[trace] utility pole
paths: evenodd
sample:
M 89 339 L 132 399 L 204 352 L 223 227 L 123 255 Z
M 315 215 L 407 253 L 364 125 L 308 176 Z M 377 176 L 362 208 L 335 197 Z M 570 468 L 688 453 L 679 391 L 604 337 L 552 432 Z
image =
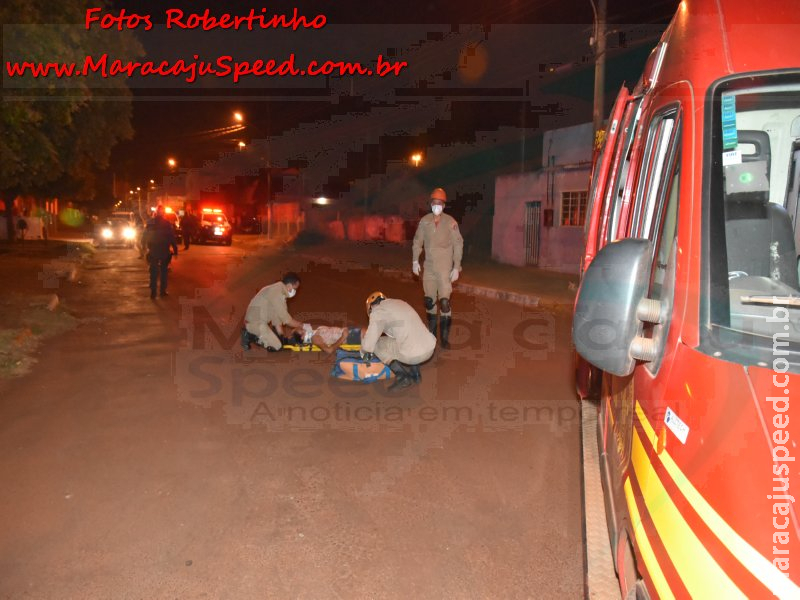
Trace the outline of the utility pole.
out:
M 605 75 L 606 47 L 606 24 L 607 0 L 598 0 L 595 17 L 595 28 L 593 44 L 595 51 L 595 70 L 594 93 L 593 116 L 593 129 L 595 136 L 595 142 L 597 139 L 597 133 L 602 127 L 603 120 L 605 115 L 604 109 Z M 594 1 L 592 0 L 592 6 L 595 7 Z

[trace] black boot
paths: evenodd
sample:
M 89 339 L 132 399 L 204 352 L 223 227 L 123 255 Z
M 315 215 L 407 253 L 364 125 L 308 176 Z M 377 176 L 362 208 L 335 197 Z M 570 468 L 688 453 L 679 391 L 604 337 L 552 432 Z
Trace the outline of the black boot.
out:
M 437 333 L 437 315 L 433 313 L 427 313 L 428 321 L 428 327 L 430 332 L 436 337 Z
M 421 374 L 420 370 L 419 365 L 410 365 L 409 368 L 411 378 L 414 383 L 421 383 Z
M 245 350 L 251 350 L 251 343 L 250 334 L 244 326 L 241 331 L 241 336 L 240 340 L 242 348 Z
M 449 340 L 449 335 L 451 323 L 451 316 L 440 316 L 440 331 L 441 347 L 444 349 L 450 349 Z
M 410 373 L 404 364 L 396 360 L 388 365 L 390 370 L 395 374 L 395 381 L 387 388 L 390 390 L 401 389 L 412 385 L 413 381 Z

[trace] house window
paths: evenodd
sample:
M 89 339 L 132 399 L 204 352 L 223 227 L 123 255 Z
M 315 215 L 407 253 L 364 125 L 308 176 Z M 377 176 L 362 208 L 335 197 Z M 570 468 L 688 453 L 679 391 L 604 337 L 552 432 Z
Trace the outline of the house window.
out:
M 588 195 L 587 191 L 568 191 L 562 193 L 562 201 L 561 226 L 584 226 L 586 215 L 587 199 Z

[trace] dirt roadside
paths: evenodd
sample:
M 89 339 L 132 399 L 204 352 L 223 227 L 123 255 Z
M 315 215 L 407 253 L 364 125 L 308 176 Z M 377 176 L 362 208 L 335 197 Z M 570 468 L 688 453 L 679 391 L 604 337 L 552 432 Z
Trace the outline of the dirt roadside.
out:
M 80 278 L 81 268 L 93 256 L 93 249 L 88 243 L 38 240 L 12 243 L 0 242 L 0 280 L 3 284 L 0 288 L 0 380 L 28 374 L 36 362 L 37 351 L 44 340 L 76 328 L 77 320 L 70 312 L 70 292 L 83 284 Z

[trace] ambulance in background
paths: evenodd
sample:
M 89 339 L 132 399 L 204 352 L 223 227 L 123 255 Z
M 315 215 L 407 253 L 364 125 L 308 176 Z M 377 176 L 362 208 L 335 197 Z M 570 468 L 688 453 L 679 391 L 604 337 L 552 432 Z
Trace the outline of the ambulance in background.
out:
M 195 243 L 204 243 L 215 242 L 230 246 L 233 238 L 233 229 L 225 214 L 221 208 L 215 208 L 206 206 L 201 208 L 197 215 L 198 221 L 195 231 Z
M 624 598 L 800 598 L 800 530 L 795 499 L 800 497 L 800 287 L 798 277 L 800 162 L 800 6 L 796 0 L 685 0 L 651 55 L 639 84 L 620 91 L 607 126 L 607 138 L 593 170 L 582 277 L 573 319 L 573 341 L 579 356 L 577 388 L 585 395 L 596 392 L 599 463 L 613 560 Z

